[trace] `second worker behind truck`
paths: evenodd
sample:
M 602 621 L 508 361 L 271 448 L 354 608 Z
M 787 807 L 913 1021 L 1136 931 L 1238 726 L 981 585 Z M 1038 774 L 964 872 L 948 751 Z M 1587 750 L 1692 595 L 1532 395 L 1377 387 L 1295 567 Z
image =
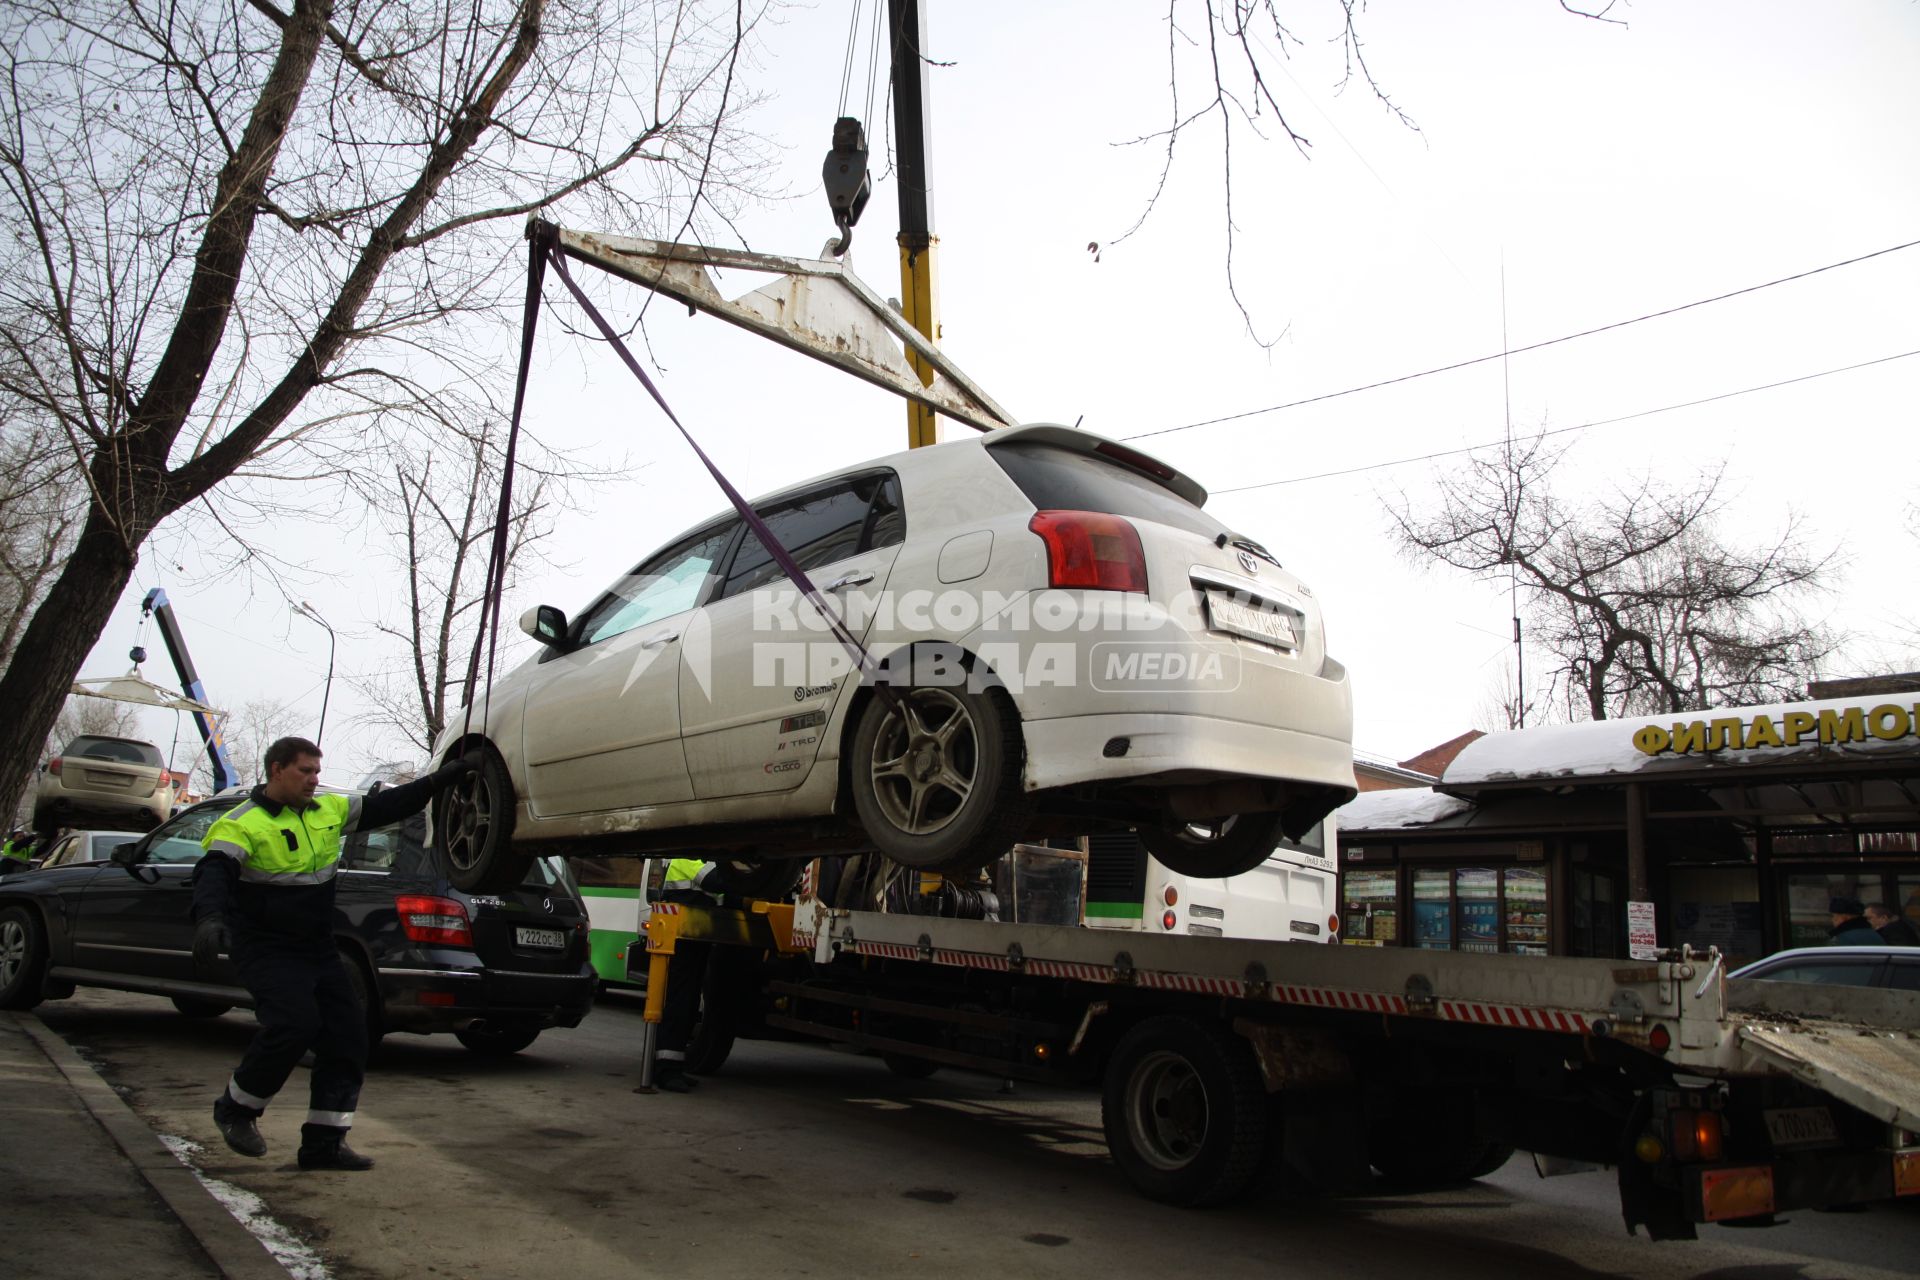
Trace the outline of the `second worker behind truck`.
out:
M 701 1015 L 701 1001 L 712 944 L 682 939 L 677 940 L 667 970 L 667 992 L 661 1020 L 654 1066 L 653 1087 L 670 1092 L 687 1093 L 699 1082 L 687 1071 L 687 1052 Z M 667 863 L 659 901 L 710 907 L 717 905 L 728 890 L 725 867 L 695 858 L 674 858 Z
M 207 851 L 193 872 L 194 962 L 201 973 L 223 952 L 230 952 L 240 980 L 253 997 L 260 1028 L 213 1108 L 214 1122 L 231 1150 L 256 1158 L 268 1150 L 255 1122 L 309 1049 L 313 1051 L 309 1108 L 297 1157 L 299 1169 L 365 1170 L 374 1163 L 345 1145 L 364 1077 L 368 1046 L 366 1020 L 333 938 L 335 879 L 344 835 L 392 824 L 420 812 L 438 792 L 472 771 L 472 763 L 459 759 L 410 784 L 361 796 L 317 793 L 322 751 L 306 738 L 283 737 L 264 753 L 266 781 L 212 825 L 202 843 Z

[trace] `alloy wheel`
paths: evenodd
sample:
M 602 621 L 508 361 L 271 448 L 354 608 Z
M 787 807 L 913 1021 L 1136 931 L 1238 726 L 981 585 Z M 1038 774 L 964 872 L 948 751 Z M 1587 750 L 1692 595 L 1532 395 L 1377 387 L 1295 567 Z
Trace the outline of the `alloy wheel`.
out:
M 872 753 L 871 776 L 875 797 L 884 816 L 895 829 L 907 835 L 928 835 L 942 830 L 964 809 L 979 780 L 980 755 L 979 728 L 971 712 L 956 694 L 942 688 L 905 690 L 879 730 Z

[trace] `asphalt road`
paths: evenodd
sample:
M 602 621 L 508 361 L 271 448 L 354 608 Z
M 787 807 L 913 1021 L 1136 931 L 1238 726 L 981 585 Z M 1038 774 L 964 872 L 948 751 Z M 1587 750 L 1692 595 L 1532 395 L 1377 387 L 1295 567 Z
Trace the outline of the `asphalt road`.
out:
M 200 1144 L 193 1158 L 208 1176 L 248 1190 L 321 1261 L 309 1276 L 596 1280 L 600 1277 L 1121 1277 L 1183 1272 L 1221 1278 L 1392 1276 L 1428 1280 L 1567 1277 L 1679 1277 L 1688 1280 L 1871 1280 L 1920 1272 L 1920 1204 L 1884 1205 L 1853 1214 L 1802 1213 L 1772 1230 L 1705 1229 L 1699 1242 L 1655 1244 L 1623 1232 L 1608 1173 L 1540 1180 L 1523 1156 L 1489 1179 L 1445 1192 L 1288 1201 L 1271 1192 L 1226 1210 L 1178 1211 L 1138 1198 L 1104 1157 L 1096 1098 L 1025 1085 L 1003 1095 L 992 1081 L 946 1072 L 924 1082 L 896 1080 L 878 1060 L 811 1046 L 742 1042 L 724 1071 L 691 1095 L 634 1095 L 639 1002 L 606 999 L 581 1028 L 548 1034 L 509 1060 L 478 1059 L 449 1038 L 390 1037 L 364 1092 L 354 1145 L 380 1162 L 372 1174 L 299 1174 L 291 1162 L 306 1098 L 302 1071 L 261 1124 L 272 1150 L 257 1162 L 228 1153 L 210 1123 L 210 1105 L 253 1030 L 248 1014 L 188 1021 L 162 1000 L 98 991 L 40 1007 L 40 1017 L 83 1052 L 159 1132 Z

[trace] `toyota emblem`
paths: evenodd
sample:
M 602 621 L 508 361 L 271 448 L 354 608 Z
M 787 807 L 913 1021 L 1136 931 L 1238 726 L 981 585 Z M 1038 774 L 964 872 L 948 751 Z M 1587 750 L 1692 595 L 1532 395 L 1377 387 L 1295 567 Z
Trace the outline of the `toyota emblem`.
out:
M 549 897 L 544 897 L 542 903 L 543 909 L 550 914 L 553 912 L 554 908 L 553 900 Z
M 1243 569 L 1250 575 L 1257 575 L 1258 570 L 1256 558 L 1250 552 L 1243 550 L 1237 550 L 1237 556 L 1238 560 Z

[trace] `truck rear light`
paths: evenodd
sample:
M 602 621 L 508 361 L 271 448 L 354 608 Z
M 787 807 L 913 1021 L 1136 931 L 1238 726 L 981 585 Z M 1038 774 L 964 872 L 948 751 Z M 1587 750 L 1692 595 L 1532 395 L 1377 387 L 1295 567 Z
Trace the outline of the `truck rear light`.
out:
M 1663 1024 L 1656 1024 L 1648 1035 L 1648 1046 L 1655 1053 L 1665 1055 L 1671 1047 L 1671 1034 Z
M 418 943 L 469 947 L 473 945 L 469 919 L 463 905 L 455 899 L 426 895 L 398 895 L 396 899 L 396 908 L 403 931 L 409 940 Z
M 1163 913 L 1161 920 L 1164 929 L 1171 931 L 1176 927 L 1177 921 L 1176 913 L 1170 909 Z
M 1340 923 L 1338 914 L 1328 916 L 1327 928 L 1330 935 L 1338 934 Z
M 1163 898 L 1166 905 L 1170 907 L 1178 905 L 1178 894 L 1176 888 L 1172 885 L 1168 885 L 1164 890 Z
M 1137 529 L 1126 519 L 1107 513 L 1043 509 L 1030 518 L 1029 527 L 1046 543 L 1049 565 L 1049 586 L 1057 588 L 1081 588 L 1145 593 L 1148 588 L 1145 556 Z
M 1717 1112 L 1705 1110 L 1676 1110 L 1670 1113 L 1671 1149 L 1675 1160 L 1711 1162 L 1721 1159 L 1724 1153 L 1724 1138 L 1721 1117 Z

